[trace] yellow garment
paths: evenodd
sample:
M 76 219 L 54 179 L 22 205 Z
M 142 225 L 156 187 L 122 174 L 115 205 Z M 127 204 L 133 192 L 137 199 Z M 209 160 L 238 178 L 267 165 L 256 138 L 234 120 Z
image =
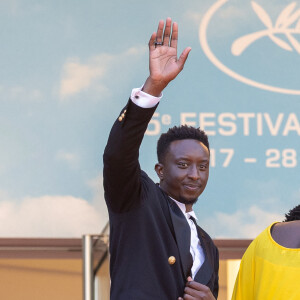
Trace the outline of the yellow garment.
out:
M 276 243 L 271 236 L 271 227 L 276 223 L 273 223 L 260 234 L 250 245 L 246 251 L 242 259 L 238 275 L 236 279 L 232 300 L 300 300 L 300 249 L 294 249 L 286 248 Z

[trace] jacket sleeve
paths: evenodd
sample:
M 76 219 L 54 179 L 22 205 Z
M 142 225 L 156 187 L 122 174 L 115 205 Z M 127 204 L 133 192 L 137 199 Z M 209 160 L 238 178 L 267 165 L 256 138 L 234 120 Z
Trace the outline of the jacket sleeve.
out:
M 111 130 L 104 153 L 103 158 L 104 167 L 103 171 L 105 198 L 108 208 L 115 213 L 125 212 L 138 205 L 141 193 L 141 172 L 140 165 L 138 160 L 139 156 L 139 149 L 149 122 L 157 106 L 150 108 L 141 108 L 135 104 L 129 99 L 128 103 L 121 112 L 114 124 Z

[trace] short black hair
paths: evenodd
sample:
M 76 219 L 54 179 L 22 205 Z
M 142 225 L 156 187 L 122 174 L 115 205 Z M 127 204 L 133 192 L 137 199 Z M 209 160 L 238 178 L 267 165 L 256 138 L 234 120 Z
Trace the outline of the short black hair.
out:
M 190 126 L 184 125 L 180 125 L 182 126 L 175 126 L 171 128 L 165 133 L 162 134 L 159 139 L 157 143 L 157 154 L 158 162 L 161 163 L 165 160 L 165 156 L 171 143 L 172 142 L 177 140 L 192 139 L 197 140 L 203 143 L 207 148 L 209 151 L 209 145 L 208 138 L 205 132 L 199 128 L 197 128 Z
M 292 209 L 286 214 L 285 213 L 285 218 L 284 222 L 294 221 L 296 220 L 300 220 L 300 205 L 297 206 Z

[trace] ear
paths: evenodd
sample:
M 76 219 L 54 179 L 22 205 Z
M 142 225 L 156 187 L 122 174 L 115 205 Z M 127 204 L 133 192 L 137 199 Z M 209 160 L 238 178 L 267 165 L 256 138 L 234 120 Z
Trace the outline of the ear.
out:
M 155 170 L 158 176 L 161 181 L 163 180 L 164 167 L 163 164 L 159 163 L 158 162 L 155 166 Z

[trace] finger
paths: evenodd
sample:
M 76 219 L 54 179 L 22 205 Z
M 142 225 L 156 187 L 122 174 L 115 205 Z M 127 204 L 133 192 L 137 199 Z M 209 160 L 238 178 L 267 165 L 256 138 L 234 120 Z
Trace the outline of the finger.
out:
M 163 44 L 165 46 L 169 46 L 169 42 L 171 33 L 171 26 L 172 22 L 171 18 L 167 18 L 166 20 L 165 31 L 164 29 Z
M 184 294 L 183 299 L 186 300 L 195 300 L 198 299 L 193 297 L 193 296 L 186 294 Z
M 193 281 L 190 281 L 186 283 L 186 285 L 185 292 L 187 288 L 188 291 L 192 290 L 191 289 L 195 291 L 199 291 L 204 293 L 206 294 L 210 294 L 211 292 L 209 288 L 209 287 L 206 286 L 197 282 Z
M 184 49 L 177 62 L 179 68 L 182 69 L 183 69 L 185 63 L 191 50 L 191 47 L 186 47 L 188 48 Z
M 162 42 L 163 37 L 164 21 L 162 20 L 159 21 L 157 32 L 156 35 L 156 41 L 158 42 Z
M 203 299 L 200 297 L 204 297 L 205 295 L 205 293 L 201 291 L 196 290 L 188 287 L 186 287 L 184 291 L 184 295 L 184 299 L 186 299 L 185 297 L 188 296 L 194 299 L 194 298 L 199 299 Z M 188 299 L 190 298 L 186 298 Z
M 154 32 L 151 36 L 148 44 L 149 48 L 150 51 L 155 49 L 156 34 L 156 32 Z
M 170 46 L 176 49 L 177 49 L 178 37 L 178 25 L 175 21 L 172 26 L 172 33 Z

